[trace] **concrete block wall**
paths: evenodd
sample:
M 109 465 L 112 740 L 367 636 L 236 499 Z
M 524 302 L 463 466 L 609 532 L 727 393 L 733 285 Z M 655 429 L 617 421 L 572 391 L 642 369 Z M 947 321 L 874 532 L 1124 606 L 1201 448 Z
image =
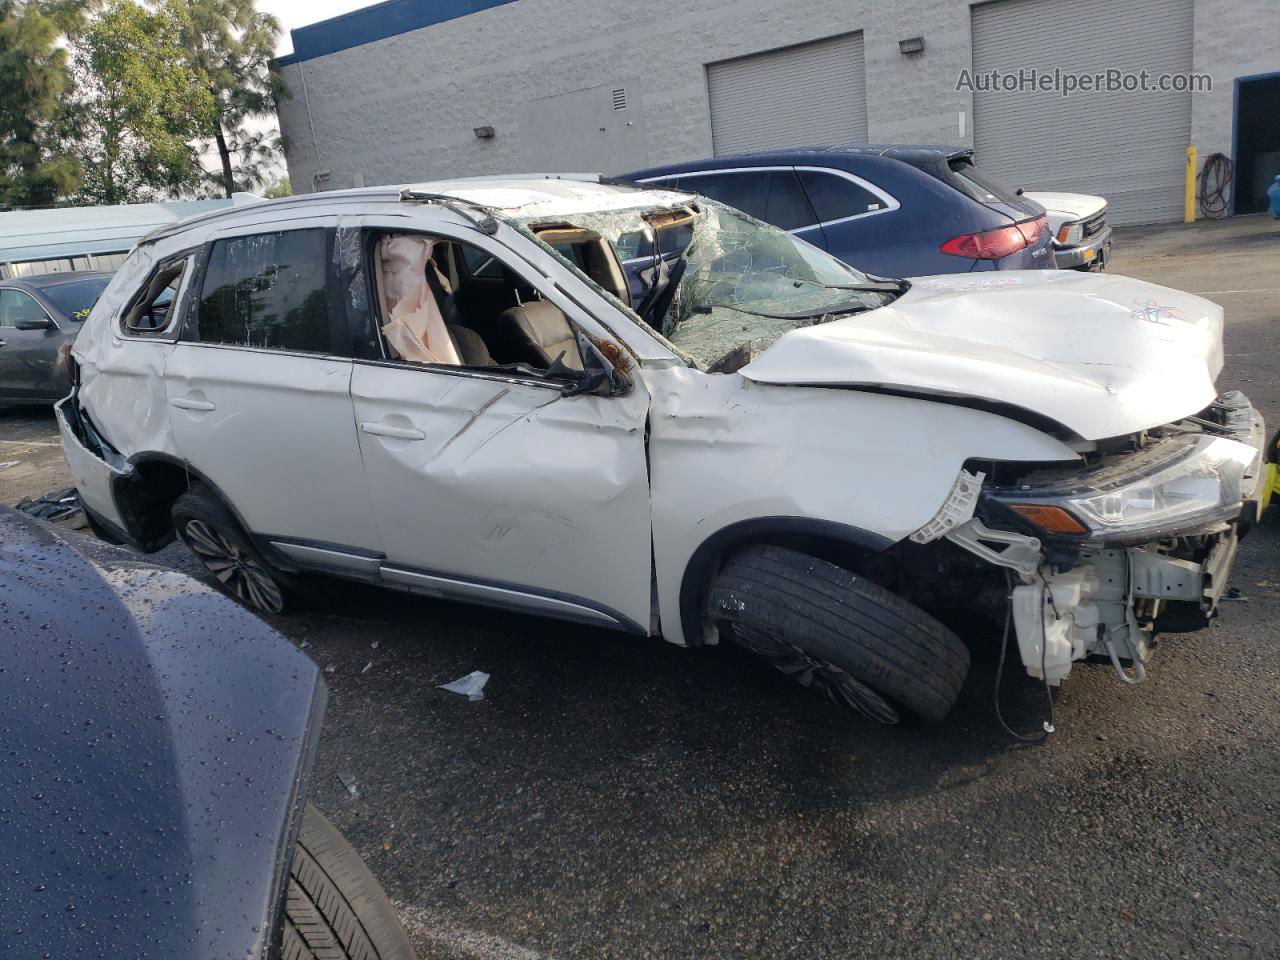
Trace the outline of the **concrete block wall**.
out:
M 705 63 L 861 30 L 865 38 L 870 136 L 873 140 L 971 142 L 971 95 L 953 92 L 959 71 L 970 64 L 968 5 L 962 0 L 904 0 L 891 4 L 852 0 L 704 0 L 695 6 L 681 0 L 652 0 L 645 4 L 607 0 L 521 0 L 404 34 L 282 67 L 281 73 L 292 94 L 279 109 L 293 189 L 308 190 L 317 171 L 329 170 L 328 188 L 435 178 L 513 172 L 523 169 L 518 108 L 524 101 L 606 84 L 624 87 L 643 111 L 649 153 L 636 167 L 712 154 Z M 922 56 L 903 57 L 896 46 L 901 38 L 924 35 L 927 49 Z M 472 128 L 493 125 L 494 139 L 477 140 Z M 959 136 L 959 111 L 966 113 L 965 138 Z
M 1236 78 L 1261 74 L 1280 72 L 1280 41 L 1276 38 L 1280 25 L 1280 4 L 1271 1 L 1233 3 L 1229 0 L 1196 0 L 1194 18 L 1193 71 L 1212 74 L 1214 81 L 1212 93 L 1193 94 L 1191 140 L 1198 150 L 1200 161 L 1215 151 L 1232 157 L 1234 90 Z
M 870 141 L 972 144 L 972 95 L 954 90 L 960 70 L 973 67 L 969 0 L 790 0 L 704 0 L 691 6 L 686 0 L 518 0 L 453 20 L 282 67 L 281 73 L 292 94 L 278 109 L 294 190 L 309 191 L 318 172 L 330 172 L 321 188 L 527 171 L 521 147 L 520 107 L 529 100 L 605 85 L 624 87 L 643 116 L 648 156 L 636 158 L 633 168 L 712 154 L 705 63 L 860 30 L 864 40 Z M 1242 75 L 1280 71 L 1280 50 L 1264 11 L 1274 0 L 1195 0 L 1194 69 L 1214 74 L 1213 93 L 1193 95 L 1191 137 L 1203 157 L 1216 150 L 1231 155 L 1233 79 Z M 926 47 L 922 55 L 902 56 L 897 41 L 923 35 Z M 473 127 L 494 126 L 492 140 L 476 139 Z

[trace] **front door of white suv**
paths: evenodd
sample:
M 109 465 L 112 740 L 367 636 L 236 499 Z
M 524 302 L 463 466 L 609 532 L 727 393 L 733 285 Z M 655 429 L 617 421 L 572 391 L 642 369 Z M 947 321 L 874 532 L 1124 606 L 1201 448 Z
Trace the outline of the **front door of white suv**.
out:
M 481 370 L 372 358 L 355 360 L 351 389 L 360 446 L 384 555 L 382 579 L 431 594 L 535 612 L 614 628 L 649 632 L 651 612 L 651 526 L 644 434 L 649 398 L 639 378 L 624 396 L 564 395 L 565 381 L 496 370 Z M 493 240 L 471 231 L 464 241 L 495 257 L 574 321 L 598 336 L 604 333 L 584 311 Z
M 330 271 L 333 231 L 319 224 L 283 231 L 260 228 L 258 233 L 222 236 L 206 247 L 204 268 L 180 337 L 165 367 L 164 378 L 171 425 L 178 450 L 194 472 L 212 484 L 253 534 L 288 541 L 320 541 L 367 549 L 376 546 L 376 528 L 368 500 L 350 404 L 351 357 L 343 355 L 341 301 L 334 293 Z

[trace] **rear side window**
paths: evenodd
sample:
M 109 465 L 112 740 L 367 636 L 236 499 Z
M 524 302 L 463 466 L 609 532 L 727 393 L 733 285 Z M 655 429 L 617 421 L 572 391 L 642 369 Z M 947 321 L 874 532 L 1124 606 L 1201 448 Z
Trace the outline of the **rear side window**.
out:
M 120 320 L 124 330 L 129 335 L 142 336 L 163 334 L 170 328 L 175 299 L 181 287 L 182 279 L 189 265 L 189 260 L 185 258 L 165 263 L 156 268 Z
M 808 201 L 795 171 L 773 171 L 768 174 L 769 187 L 766 214 L 762 219 L 784 230 L 794 230 L 811 226 L 817 222 L 817 218 Z
M 768 202 L 768 172 L 743 172 L 739 173 L 715 173 L 697 176 L 683 176 L 680 182 L 681 188 L 692 191 L 738 209 L 760 220 L 766 219 Z
M 885 201 L 879 196 L 851 180 L 833 173 L 815 170 L 801 170 L 799 176 L 819 221 L 825 223 L 865 214 L 886 208 Z
M 210 251 L 191 339 L 203 342 L 305 352 L 331 352 L 327 274 L 329 231 L 319 228 L 245 236 L 215 241 Z

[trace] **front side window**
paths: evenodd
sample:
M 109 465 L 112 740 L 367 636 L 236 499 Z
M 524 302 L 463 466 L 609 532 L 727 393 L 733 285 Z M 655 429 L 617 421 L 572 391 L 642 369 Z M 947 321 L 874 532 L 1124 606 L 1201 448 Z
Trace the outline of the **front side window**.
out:
M 320 228 L 250 235 L 215 241 L 210 250 L 190 339 L 201 342 L 302 352 L 328 353 L 331 349 L 329 296 L 327 278 L 329 231 Z
M 48 324 L 50 318 L 41 305 L 26 292 L 14 289 L 0 290 L 0 327 L 14 328 L 23 325 Z
M 576 332 L 566 314 L 490 253 L 466 243 L 432 235 L 387 233 L 377 237 L 372 244 L 377 324 L 384 359 L 410 364 L 481 369 L 524 377 L 579 380 L 584 364 Z M 553 249 L 583 272 L 592 272 L 595 255 L 591 238 L 576 232 L 557 231 L 549 238 Z M 595 244 L 605 243 L 596 235 Z

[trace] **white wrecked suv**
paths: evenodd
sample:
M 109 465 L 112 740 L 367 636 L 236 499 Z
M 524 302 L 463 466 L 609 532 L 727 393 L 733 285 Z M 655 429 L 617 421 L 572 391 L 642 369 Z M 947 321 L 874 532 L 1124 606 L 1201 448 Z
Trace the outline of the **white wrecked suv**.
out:
M 841 704 L 882 721 L 946 715 L 965 680 L 970 655 L 950 627 L 978 613 L 1014 632 L 1026 671 L 1056 685 L 1078 660 L 1108 661 L 1125 680 L 1140 680 L 1156 633 L 1202 626 L 1215 614 L 1241 536 L 1255 515 L 1263 424 L 1244 396 L 1214 391 L 1222 360 L 1222 309 L 1198 297 L 1120 277 L 1047 271 L 889 281 L 866 277 L 789 234 L 693 194 L 567 177 L 460 181 L 305 196 L 216 213 L 160 230 L 139 244 L 92 311 L 71 352 L 72 394 L 57 407 L 64 448 L 86 510 L 100 534 L 154 551 L 178 535 L 228 591 L 258 611 L 284 611 L 306 573 L 322 573 L 698 645 L 730 637 Z

